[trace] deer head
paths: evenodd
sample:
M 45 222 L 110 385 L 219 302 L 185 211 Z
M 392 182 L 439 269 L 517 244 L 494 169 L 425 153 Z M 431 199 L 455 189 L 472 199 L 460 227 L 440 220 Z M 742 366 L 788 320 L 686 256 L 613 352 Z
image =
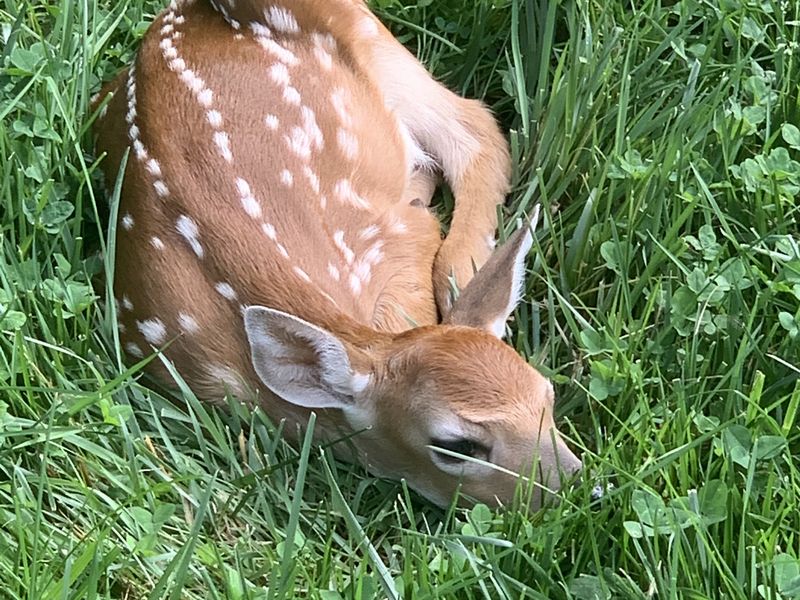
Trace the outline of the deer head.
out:
M 534 476 L 540 485 L 533 495 L 535 505 L 540 503 L 545 491 L 558 489 L 562 479 L 579 471 L 581 463 L 561 439 L 553 420 L 554 391 L 551 383 L 500 339 L 523 288 L 524 258 L 533 241 L 527 226 L 499 248 L 456 300 L 446 324 L 417 328 L 392 337 L 379 351 L 361 348 L 294 316 L 264 307 L 249 307 L 245 314 L 245 325 L 251 348 L 253 367 L 265 386 L 286 401 L 310 409 L 332 409 L 341 411 L 352 430 L 362 432 L 353 439 L 364 461 L 374 474 L 406 479 L 410 486 L 434 502 L 445 505 L 459 486 L 464 494 L 484 502 L 511 502 L 519 476 Z

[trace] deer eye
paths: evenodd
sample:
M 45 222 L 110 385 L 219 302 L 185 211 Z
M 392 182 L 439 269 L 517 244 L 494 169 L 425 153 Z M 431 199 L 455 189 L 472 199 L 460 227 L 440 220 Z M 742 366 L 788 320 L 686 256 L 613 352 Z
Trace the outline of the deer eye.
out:
M 478 441 L 464 438 L 450 440 L 436 439 L 431 439 L 431 446 L 472 458 L 480 460 L 488 460 L 490 452 L 490 448 Z M 437 455 L 437 459 L 442 462 L 449 463 L 457 463 L 464 462 L 463 459 L 439 452 Z

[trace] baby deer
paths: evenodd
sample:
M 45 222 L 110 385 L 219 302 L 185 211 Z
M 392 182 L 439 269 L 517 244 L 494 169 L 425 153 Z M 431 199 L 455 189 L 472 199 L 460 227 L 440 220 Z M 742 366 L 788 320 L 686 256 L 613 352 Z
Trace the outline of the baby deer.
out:
M 561 474 L 573 475 L 582 465 L 554 429 L 552 385 L 502 341 L 506 321 L 523 293 L 524 260 L 533 240 L 526 226 L 495 251 L 496 209 L 508 191 L 510 166 L 507 144 L 489 111 L 479 102 L 460 98 L 439 85 L 359 0 L 175 0 L 148 30 L 134 64 L 103 90 L 96 106 L 107 100 L 95 127 L 107 179 L 115 181 L 127 150 L 117 243 L 115 293 L 119 303 L 119 329 L 127 355 L 135 360 L 160 347 L 200 397 L 217 402 L 228 393 L 260 407 L 294 433 L 316 411 L 318 440 L 332 440 L 356 433 L 339 454 L 362 461 L 374 474 L 403 480 L 435 503 L 446 504 L 458 488 L 479 501 L 508 503 L 513 499 L 518 475 L 535 475 L 543 489 L 558 489 Z M 445 241 L 429 204 L 440 174 L 450 184 L 456 200 L 451 229 Z M 151 367 L 169 383 L 168 373 L 155 360 Z M 462 291 L 453 301 L 453 280 Z

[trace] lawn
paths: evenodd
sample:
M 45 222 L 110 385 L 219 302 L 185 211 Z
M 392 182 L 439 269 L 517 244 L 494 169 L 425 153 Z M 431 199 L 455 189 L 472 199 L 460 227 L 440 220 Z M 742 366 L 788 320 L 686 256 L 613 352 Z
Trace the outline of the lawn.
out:
M 373 0 L 376 13 L 441 80 L 465 95 L 482 98 L 494 109 L 513 145 L 514 187 L 503 216 L 507 232 L 540 201 L 545 218 L 529 262 L 529 289 L 512 325 L 511 344 L 555 380 L 559 422 L 595 477 L 546 511 L 435 508 L 398 483 L 376 479 L 309 443 L 292 449 L 265 416 L 231 403 L 231 411 L 212 410 L 189 392 L 171 395 L 123 364 L 107 301 L 113 206 L 102 189 L 88 129 L 90 95 L 134 56 L 138 41 L 163 3 L 151 0 L 0 0 L 0 347 L 0 598 L 50 599 L 483 598 L 800 598 L 800 79 L 800 2 L 762 0 Z M 592 499 L 591 486 L 600 481 L 614 484 L 602 500 Z M 452 199 L 444 192 L 438 206 L 445 223 Z

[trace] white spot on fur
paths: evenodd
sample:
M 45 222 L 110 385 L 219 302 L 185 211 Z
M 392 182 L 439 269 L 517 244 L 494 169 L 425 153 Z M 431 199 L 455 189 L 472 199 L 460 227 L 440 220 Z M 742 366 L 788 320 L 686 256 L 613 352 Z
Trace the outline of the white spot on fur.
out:
M 146 162 L 146 168 L 149 174 L 155 177 L 160 178 L 162 177 L 162 173 L 159 162 L 155 159 L 152 159 Z
M 367 210 L 371 208 L 371 206 L 368 201 L 355 192 L 350 181 L 346 179 L 342 179 L 335 184 L 334 188 L 334 192 L 339 200 L 343 203 L 348 204 L 363 210 Z
M 134 218 L 129 214 L 125 214 L 122 219 L 122 225 L 125 230 L 130 231 L 134 227 L 135 223 Z
M 311 155 L 311 141 L 304 129 L 296 126 L 292 128 L 290 135 L 284 136 L 284 139 L 291 152 L 292 152 L 300 158 L 305 161 L 309 160 Z
M 379 264 L 384 258 L 383 248 L 384 244 L 382 240 L 378 240 L 365 252 L 361 259 L 365 263 L 373 266 Z
M 407 225 L 396 215 L 391 215 L 387 221 L 387 228 L 389 232 L 398 235 L 405 234 L 408 230 Z
M 199 241 L 199 229 L 195 221 L 189 217 L 183 215 L 178 218 L 176 225 L 176 228 L 179 234 L 186 240 L 197 257 L 202 259 L 204 255 L 204 250 Z
M 136 344 L 132 342 L 125 343 L 125 352 L 129 355 L 136 358 L 143 358 L 144 354 L 140 347 Z
M 165 245 L 163 241 L 158 237 L 152 237 L 150 242 L 153 247 L 157 250 L 162 251 L 165 249 Z
M 332 71 L 333 67 L 333 58 L 331 54 L 326 50 L 319 45 L 315 45 L 314 49 L 314 53 L 319 63 L 324 70 L 328 71 Z
M 262 226 L 262 230 L 267 237 L 274 242 L 277 241 L 277 234 L 275 228 L 272 224 L 264 223 Z
M 353 273 L 349 278 L 349 283 L 352 293 L 356 296 L 360 295 L 362 288 L 362 283 L 360 279 L 357 275 Z
M 345 157 L 351 161 L 357 158 L 359 150 L 359 144 L 358 140 L 352 132 L 343 128 L 339 128 L 337 132 L 337 139 L 339 147 Z
M 135 140 L 133 143 L 133 147 L 135 155 L 138 160 L 143 161 L 147 160 L 148 154 L 144 146 L 140 140 Z
M 198 94 L 205 89 L 205 82 L 200 78 L 191 69 L 187 69 L 180 74 L 181 78 L 186 85 L 193 93 Z
M 287 249 L 281 244 L 276 244 L 276 246 L 278 250 L 282 257 L 288 260 L 290 256 Z
M 296 267 L 293 268 L 294 273 L 304 281 L 308 283 L 311 283 L 312 281 L 310 277 L 304 270 L 299 267 L 294 266 Z
M 178 316 L 178 321 L 180 329 L 185 333 L 195 335 L 200 332 L 200 327 L 196 320 L 191 316 L 185 313 L 181 312 Z
M 300 62 L 296 55 L 273 40 L 263 36 L 256 38 L 256 39 L 260 46 L 269 54 L 289 66 L 296 66 Z
M 300 27 L 293 13 L 287 9 L 282 7 L 273 5 L 265 12 L 265 16 L 268 23 L 273 29 L 279 32 L 287 34 L 296 34 L 300 32 Z
M 230 147 L 230 140 L 228 135 L 226 132 L 218 131 L 214 133 L 214 142 L 218 149 L 220 154 L 225 161 L 229 163 L 233 163 L 233 156 Z
M 213 104 L 213 93 L 211 89 L 206 88 L 197 95 L 197 99 L 200 104 L 205 108 L 210 108 Z
M 320 151 L 324 148 L 324 136 L 318 125 L 314 111 L 310 108 L 304 105 L 301 109 L 301 115 L 303 123 L 303 128 L 309 138 L 312 142 L 315 148 Z
M 125 310 L 129 311 L 129 312 L 134 310 L 134 306 L 130 299 L 127 295 L 124 295 L 122 299 L 122 305 Z
M 251 189 L 247 181 L 241 178 L 236 178 L 236 186 L 245 212 L 252 218 L 256 219 L 260 218 L 262 214 L 262 210 L 260 205 L 256 198 L 252 194 Z
M 235 291 L 229 283 L 224 282 L 220 282 L 215 285 L 215 289 L 222 297 L 230 301 L 235 301 L 238 297 Z
M 280 121 L 276 115 L 271 114 L 266 116 L 264 121 L 267 128 L 274 131 L 278 129 L 280 125 Z
M 222 127 L 223 121 L 221 113 L 217 110 L 209 110 L 206 114 L 207 119 L 210 125 L 215 129 L 219 129 Z
M 298 106 L 302 103 L 302 98 L 298 90 L 291 86 L 289 86 L 284 89 L 283 96 L 284 100 L 291 105 Z
M 347 92 L 342 88 L 338 88 L 331 93 L 331 103 L 342 125 L 346 128 L 351 128 L 353 121 L 347 106 Z
M 332 279 L 333 279 L 338 282 L 340 279 L 341 275 L 339 270 L 333 263 L 329 263 L 328 266 L 328 272 Z
M 354 268 L 353 273 L 356 277 L 364 283 L 368 283 L 371 279 L 371 264 L 364 260 L 359 260 L 356 264 Z
M 147 341 L 149 343 L 155 346 L 163 344 L 166 340 L 166 329 L 163 323 L 158 318 L 136 322 L 137 328 Z
M 290 86 L 291 80 L 287 66 L 282 63 L 276 63 L 269 68 L 269 75 L 273 82 L 284 87 Z
M 292 174 L 289 170 L 285 169 L 281 171 L 280 176 L 281 183 L 288 187 L 292 187 L 294 182 L 294 178 Z
M 319 194 L 320 190 L 320 181 L 319 177 L 313 169 L 307 165 L 302 168 L 304 173 L 304 174 L 310 185 L 312 189 L 315 193 Z
M 153 183 L 153 186 L 158 196 L 163 199 L 169 196 L 169 190 L 166 184 L 163 181 L 159 180 Z
M 260 22 L 254 22 L 249 23 L 249 26 L 254 36 L 268 39 L 272 37 L 272 32 L 267 26 Z
M 360 239 L 367 241 L 379 235 L 380 231 L 379 226 L 375 225 L 371 225 L 361 231 L 359 235 Z
M 334 242 L 337 247 L 342 253 L 348 265 L 350 265 L 354 262 L 355 254 L 351 248 L 346 244 L 344 237 L 345 233 L 341 230 L 337 230 L 334 234 L 333 238 Z
M 181 58 L 177 58 L 169 62 L 169 68 L 174 71 L 180 73 L 186 69 L 186 65 L 185 61 Z

